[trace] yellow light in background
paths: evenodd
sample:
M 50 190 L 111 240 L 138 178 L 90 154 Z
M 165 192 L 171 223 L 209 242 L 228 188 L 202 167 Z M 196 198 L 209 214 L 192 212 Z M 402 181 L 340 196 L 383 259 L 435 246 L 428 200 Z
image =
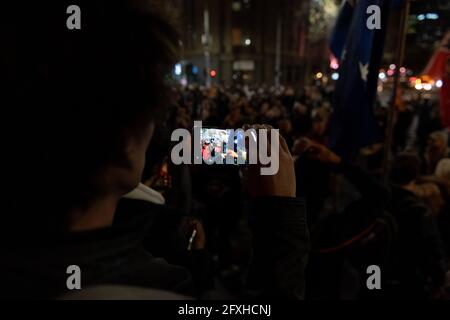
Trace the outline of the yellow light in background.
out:
M 318 79 L 321 79 L 323 76 L 324 75 L 320 72 L 319 71 L 316 75 L 317 80 Z

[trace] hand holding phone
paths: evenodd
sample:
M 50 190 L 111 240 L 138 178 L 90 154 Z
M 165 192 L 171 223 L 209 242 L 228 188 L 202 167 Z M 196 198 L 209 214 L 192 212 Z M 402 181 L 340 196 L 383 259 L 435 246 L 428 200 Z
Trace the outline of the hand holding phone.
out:
M 296 181 L 294 167 L 294 162 L 286 142 L 282 136 L 277 133 L 275 137 L 279 139 L 279 148 L 278 152 L 279 158 L 279 170 L 273 175 L 261 175 L 260 169 L 262 166 L 260 163 L 256 164 L 250 164 L 243 170 L 244 176 L 244 188 L 251 198 L 255 198 L 268 196 L 291 197 L 296 197 Z M 246 130 L 251 128 L 257 131 L 261 129 L 266 130 L 272 130 L 273 128 L 268 125 L 254 125 L 250 126 L 246 125 L 243 130 Z M 269 138 L 267 142 L 268 143 L 267 150 L 271 150 L 271 142 Z

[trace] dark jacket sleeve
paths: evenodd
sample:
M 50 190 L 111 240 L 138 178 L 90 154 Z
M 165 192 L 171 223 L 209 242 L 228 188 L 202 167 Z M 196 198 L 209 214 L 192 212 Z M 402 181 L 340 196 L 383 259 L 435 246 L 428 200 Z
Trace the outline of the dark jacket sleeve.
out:
M 307 228 L 304 200 L 299 198 L 272 197 L 258 198 L 250 204 L 250 223 L 252 231 L 252 237 L 253 253 L 247 283 L 247 288 L 252 295 L 294 299 L 300 299 L 304 298 L 305 280 L 305 271 L 309 250 L 309 234 Z
M 422 225 L 422 254 L 418 255 L 423 258 L 423 267 L 426 273 L 431 278 L 433 287 L 437 288 L 443 285 L 445 280 L 447 269 L 447 264 L 445 252 L 439 230 L 437 226 L 436 221 L 432 214 L 430 209 L 426 208 L 424 211 L 421 227 Z

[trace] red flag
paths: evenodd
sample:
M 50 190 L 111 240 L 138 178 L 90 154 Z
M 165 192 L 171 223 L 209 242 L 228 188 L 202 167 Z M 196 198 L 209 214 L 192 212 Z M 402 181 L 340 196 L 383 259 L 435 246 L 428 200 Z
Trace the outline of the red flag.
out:
M 423 73 L 436 81 L 438 80 L 442 80 L 442 86 L 440 92 L 440 109 L 441 123 L 444 128 L 448 128 L 450 131 L 450 73 L 448 69 L 450 66 L 450 49 L 447 48 L 447 46 L 441 46 L 435 54 L 433 55 Z

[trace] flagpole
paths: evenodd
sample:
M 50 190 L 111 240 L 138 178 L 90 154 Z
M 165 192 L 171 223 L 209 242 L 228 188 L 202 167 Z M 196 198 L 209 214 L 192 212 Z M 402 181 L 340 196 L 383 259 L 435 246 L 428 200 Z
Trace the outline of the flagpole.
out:
M 211 78 L 210 74 L 211 68 L 210 45 L 210 23 L 208 1 L 205 1 L 204 14 L 204 31 L 203 44 L 205 63 L 205 84 L 207 88 L 211 88 Z
M 280 86 L 281 70 L 281 55 L 282 35 L 282 30 L 281 11 L 280 13 L 279 11 L 277 20 L 276 39 L 276 45 L 275 66 L 275 82 L 274 80 L 275 87 L 277 90 Z
M 389 104 L 387 124 L 384 148 L 383 167 L 383 181 L 387 184 L 389 180 L 389 175 L 391 163 L 391 154 L 393 142 L 393 137 L 395 126 L 397 113 L 396 104 L 396 99 L 399 92 L 399 87 L 400 69 L 403 64 L 404 58 L 407 29 L 408 25 L 407 23 L 410 10 L 410 0 L 405 0 L 405 2 L 402 11 L 398 36 L 399 40 L 396 55 L 396 67 L 394 75 L 394 83 Z

